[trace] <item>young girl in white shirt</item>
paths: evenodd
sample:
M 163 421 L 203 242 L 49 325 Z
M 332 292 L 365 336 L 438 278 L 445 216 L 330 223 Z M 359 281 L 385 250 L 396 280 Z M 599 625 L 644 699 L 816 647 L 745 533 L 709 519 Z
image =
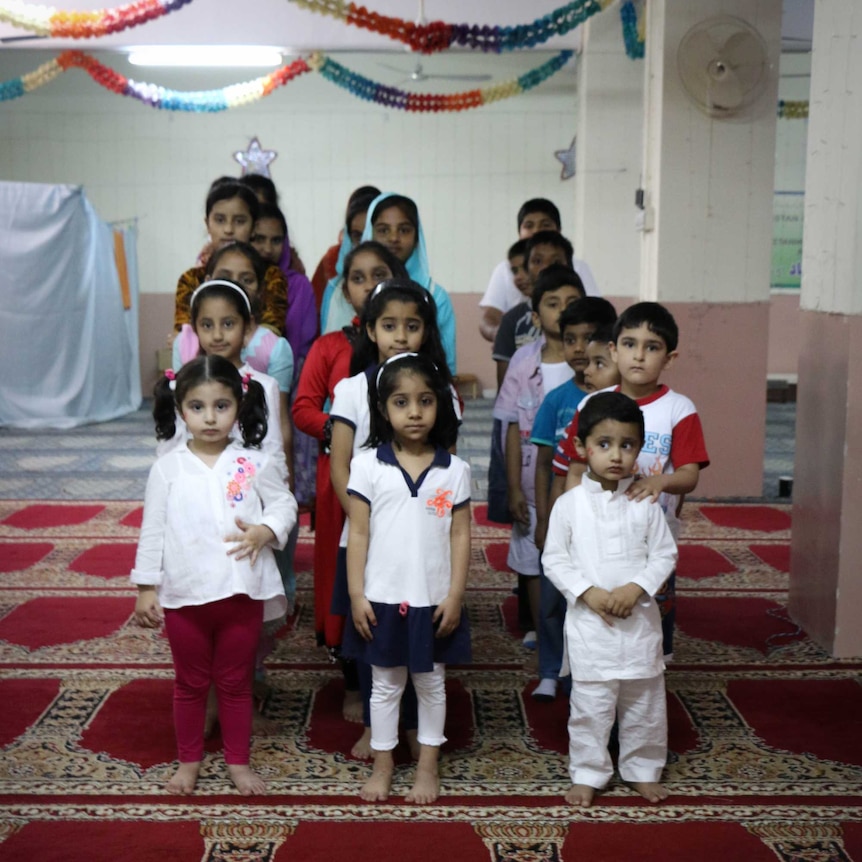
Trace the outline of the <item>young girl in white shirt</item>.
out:
M 221 356 L 195 358 L 174 377 L 172 371 L 156 385 L 154 408 L 157 438 L 174 438 L 178 413 L 190 434 L 154 464 L 147 483 L 142 527 L 131 581 L 139 587 L 134 616 L 141 626 L 158 627 L 163 619 L 176 670 L 173 710 L 180 765 L 166 786 L 169 793 L 190 794 L 195 788 L 203 755 L 205 713 L 211 684 L 217 692 L 225 760 L 231 780 L 243 796 L 265 792 L 265 783 L 249 766 L 252 713 L 252 670 L 263 621 L 283 616 L 287 602 L 271 548 L 283 546 L 296 518 L 297 505 L 287 487 L 283 457 L 258 448 L 268 429 L 263 388 Z M 243 440 L 232 437 L 237 424 Z
M 369 392 L 370 420 L 369 447 L 353 459 L 347 492 L 350 498 L 347 562 L 352 624 L 345 629 L 344 653 L 372 665 L 371 743 L 374 759 L 373 773 L 359 794 L 366 802 L 387 800 L 394 770 L 393 749 L 397 746 L 400 703 L 409 675 L 418 696 L 418 739 L 420 750 L 414 783 L 405 799 L 421 805 L 435 801 L 439 794 L 438 759 L 440 746 L 445 740 L 445 664 L 470 661 L 469 630 L 462 609 L 470 552 L 470 472 L 468 464 L 448 452 L 457 440 L 458 421 L 447 378 L 429 358 L 412 352 L 389 357 L 372 380 Z

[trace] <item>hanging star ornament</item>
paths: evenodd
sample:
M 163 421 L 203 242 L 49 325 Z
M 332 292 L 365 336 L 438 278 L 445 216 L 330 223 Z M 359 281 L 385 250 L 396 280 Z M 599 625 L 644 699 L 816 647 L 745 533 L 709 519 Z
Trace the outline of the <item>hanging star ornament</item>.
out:
M 576 168 L 576 137 L 573 137 L 572 141 L 568 149 L 555 151 L 555 158 L 561 162 L 563 166 L 560 176 L 561 180 L 567 180 L 575 176 Z
M 233 157 L 242 167 L 242 175 L 255 174 L 267 177 L 271 176 L 269 168 L 270 163 L 276 159 L 278 155 L 276 151 L 263 149 L 257 137 L 253 137 L 246 150 L 234 152 Z

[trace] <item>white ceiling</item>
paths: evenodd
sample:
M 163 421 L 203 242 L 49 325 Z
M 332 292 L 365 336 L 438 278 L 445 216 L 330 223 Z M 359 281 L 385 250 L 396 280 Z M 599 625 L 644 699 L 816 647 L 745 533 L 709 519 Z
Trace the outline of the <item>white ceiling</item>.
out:
M 61 40 L 32 37 L 24 31 L 0 22 L 0 41 L 4 47 L 56 50 L 70 48 L 121 50 L 133 45 L 150 44 L 241 44 L 278 46 L 292 53 L 307 53 L 313 50 L 334 51 L 381 51 L 404 52 L 405 48 L 401 43 L 309 11 L 288 0 L 192 0 L 188 5 L 156 21 L 96 40 Z M 423 0 L 365 0 L 366 7 L 381 14 L 416 21 L 423 6 L 425 19 L 474 24 L 513 25 L 527 23 L 564 5 L 564 0 Z M 813 25 L 814 0 L 783 0 L 785 49 L 791 50 L 809 47 Z M 86 11 L 123 5 L 125 0 L 54 0 L 54 9 Z M 553 39 L 541 46 L 544 50 L 579 49 L 579 34 L 575 31 Z M 35 6 L 48 5 L 37 0 L 25 0 Z

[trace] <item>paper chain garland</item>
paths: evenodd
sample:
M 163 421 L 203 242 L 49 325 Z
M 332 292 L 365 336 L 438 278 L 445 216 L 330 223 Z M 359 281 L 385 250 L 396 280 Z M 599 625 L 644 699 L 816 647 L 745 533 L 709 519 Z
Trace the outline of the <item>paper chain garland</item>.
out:
M 52 7 L 39 6 L 17 0 L 8 0 L 0 10 L 0 20 L 25 30 L 44 36 L 78 39 L 100 37 L 144 24 L 175 11 L 192 0 L 142 0 L 112 9 L 81 12 L 57 10 Z
M 0 103 L 21 97 L 48 83 L 60 74 L 72 68 L 82 68 L 101 86 L 117 94 L 135 98 L 155 108 L 163 110 L 194 112 L 219 112 L 256 101 L 297 77 L 312 70 L 319 71 L 325 78 L 359 97 L 393 109 L 417 112 L 460 111 L 518 95 L 540 84 L 561 69 L 572 55 L 572 51 L 563 51 L 540 66 L 511 81 L 476 90 L 453 94 L 415 94 L 382 85 L 355 73 L 324 55 L 314 54 L 307 60 L 299 59 L 261 78 L 220 89 L 194 92 L 183 92 L 129 79 L 81 51 L 66 51 L 26 75 L 0 83 Z
M 645 38 L 643 16 L 638 14 L 638 10 L 632 0 L 627 0 L 620 6 L 620 11 L 625 49 L 627 56 L 632 59 L 642 59 L 645 55 Z
M 342 0 L 289 0 L 300 7 L 388 37 L 408 45 L 416 52 L 427 54 L 444 51 L 456 45 L 462 47 L 497 53 L 535 47 L 555 36 L 562 36 L 608 6 L 613 0 L 574 0 L 529 24 L 516 26 L 458 25 L 437 21 L 421 25 L 402 19 L 378 14 L 352 2 L 347 3 Z

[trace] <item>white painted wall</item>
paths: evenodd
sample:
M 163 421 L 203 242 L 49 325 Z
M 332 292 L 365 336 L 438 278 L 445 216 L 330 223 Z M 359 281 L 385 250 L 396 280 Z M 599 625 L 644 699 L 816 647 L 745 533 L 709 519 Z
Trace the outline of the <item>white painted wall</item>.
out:
M 203 203 L 210 181 L 221 175 L 240 172 L 231 154 L 257 135 L 265 148 L 279 151 L 271 173 L 280 190 L 293 241 L 310 271 L 337 236 L 348 195 L 356 186 L 369 183 L 411 195 L 420 207 L 434 277 L 451 292 L 482 292 L 492 269 L 516 238 L 516 212 L 526 198 L 544 195 L 559 204 L 566 232 L 574 228 L 574 181 L 562 182 L 554 150 L 567 148 L 576 130 L 575 78 L 570 68 L 531 93 L 476 110 L 457 114 L 416 115 L 386 110 L 353 97 L 311 72 L 254 105 L 219 114 L 191 115 L 159 111 L 101 89 L 81 71 L 73 70 L 34 93 L 0 107 L 0 179 L 82 185 L 103 219 L 138 219 L 141 290 L 146 293 L 173 293 L 178 275 L 192 264 L 205 238 Z M 254 77 L 246 71 L 181 73 L 128 67 L 116 54 L 100 57 L 125 75 L 183 89 L 207 89 Z M 486 68 L 505 81 L 547 60 L 549 52 L 487 58 Z M 48 57 L 32 51 L 0 52 L 0 81 L 33 70 Z M 412 57 L 338 57 L 368 77 L 392 79 L 376 62 L 412 64 Z M 465 90 L 477 85 L 469 82 L 455 87 Z

